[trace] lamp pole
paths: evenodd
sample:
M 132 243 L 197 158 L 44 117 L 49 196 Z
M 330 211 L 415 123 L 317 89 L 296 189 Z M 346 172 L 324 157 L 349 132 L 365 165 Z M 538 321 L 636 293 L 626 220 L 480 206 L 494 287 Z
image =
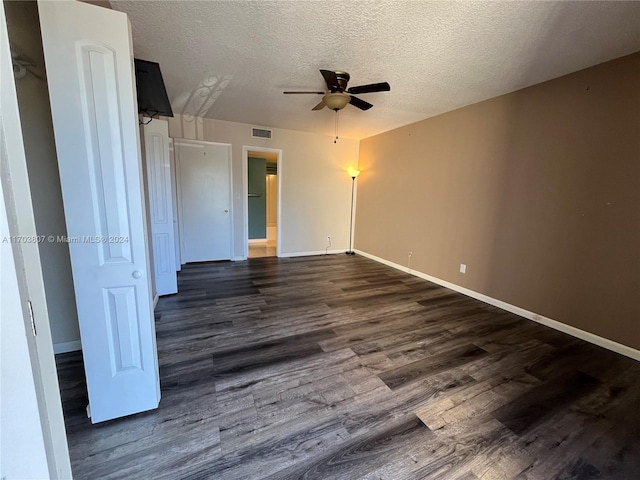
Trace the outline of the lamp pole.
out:
M 350 216 L 350 231 L 349 246 L 349 250 L 345 253 L 348 255 L 356 255 L 352 248 L 352 244 L 353 238 L 352 234 L 353 228 L 353 218 L 354 196 L 355 179 L 358 176 L 360 172 L 356 170 L 353 170 L 349 172 L 352 179 L 351 205 Z

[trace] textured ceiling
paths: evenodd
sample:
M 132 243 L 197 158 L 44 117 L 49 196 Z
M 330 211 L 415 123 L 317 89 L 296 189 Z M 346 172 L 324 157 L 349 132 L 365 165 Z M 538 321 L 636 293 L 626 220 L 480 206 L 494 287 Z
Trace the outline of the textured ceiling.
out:
M 325 85 L 318 69 L 345 70 L 351 74 L 350 86 L 385 81 L 391 84 L 391 92 L 364 94 L 359 97 L 376 105 L 366 113 L 348 105 L 339 115 L 341 137 L 363 138 L 492 97 L 509 92 L 640 50 L 640 2 L 539 2 L 313 1 L 111 1 L 113 8 L 127 13 L 131 20 L 136 57 L 159 62 L 175 112 L 249 124 L 333 134 L 334 114 L 331 110 L 310 111 L 321 97 L 312 95 L 282 95 L 283 90 L 325 90 Z

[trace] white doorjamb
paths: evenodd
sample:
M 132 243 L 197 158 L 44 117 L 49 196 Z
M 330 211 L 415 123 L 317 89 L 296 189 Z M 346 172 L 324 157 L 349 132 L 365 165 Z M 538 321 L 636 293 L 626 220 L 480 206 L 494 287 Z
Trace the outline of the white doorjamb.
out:
M 176 260 L 175 268 L 177 272 L 181 270 L 182 261 L 181 260 L 181 251 L 180 246 L 181 244 L 179 228 L 178 197 L 177 190 L 178 186 L 177 184 L 175 154 L 173 138 L 169 137 L 169 158 L 171 171 L 172 205 L 173 214 L 174 232 L 175 262 Z
M 249 152 L 268 152 L 277 154 L 277 179 L 278 185 L 277 214 L 277 238 L 276 253 L 277 257 L 281 257 L 282 233 L 282 217 L 281 213 L 282 209 L 282 173 L 282 150 L 278 149 L 263 147 L 258 147 L 243 145 L 242 166 L 242 191 L 241 189 L 243 208 L 243 260 L 248 259 L 248 252 L 249 244 L 248 237 L 249 233 L 248 220 L 248 164 Z
M 25 378 L 24 382 L 33 381 L 37 401 L 48 470 L 51 478 L 68 478 L 72 476 L 65 428 L 45 294 L 44 284 L 37 242 L 22 242 L 12 244 L 23 317 L 28 347 L 33 378 Z M 37 238 L 16 92 L 11 65 L 8 37 L 4 7 L 0 4 L 0 82 L 2 86 L 0 97 L 0 156 L 4 199 L 10 236 L 23 238 Z M 33 331 L 28 304 L 30 300 L 33 317 Z M 3 318 L 2 321 L 21 321 L 14 318 Z

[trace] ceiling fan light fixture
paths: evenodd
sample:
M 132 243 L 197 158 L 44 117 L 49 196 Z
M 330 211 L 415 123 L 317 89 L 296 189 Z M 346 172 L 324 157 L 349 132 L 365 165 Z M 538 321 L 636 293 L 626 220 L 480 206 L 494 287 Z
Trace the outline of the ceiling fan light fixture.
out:
M 323 100 L 324 104 L 329 108 L 333 110 L 340 110 L 344 108 L 350 101 L 350 96 L 344 93 L 337 92 L 324 95 Z

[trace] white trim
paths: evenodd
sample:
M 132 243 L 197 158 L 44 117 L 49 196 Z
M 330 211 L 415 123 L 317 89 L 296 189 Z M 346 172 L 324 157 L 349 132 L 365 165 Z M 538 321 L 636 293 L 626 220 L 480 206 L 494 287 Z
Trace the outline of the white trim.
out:
M 231 147 L 231 143 L 220 142 L 216 142 L 201 140 L 187 139 L 172 137 L 173 139 L 174 146 L 187 146 L 198 147 L 202 148 L 204 145 L 223 146 L 227 146 Z
M 159 295 L 157 293 L 154 295 L 153 302 L 153 309 L 154 311 L 156 307 L 159 299 Z
M 234 181 L 233 150 L 233 146 L 230 142 L 228 145 L 229 187 L 229 215 L 230 241 L 229 260 L 235 257 L 235 228 L 234 187 Z
M 81 340 L 75 340 L 77 341 L 62 342 L 53 344 L 54 354 L 59 354 L 73 352 L 82 350 Z
M 515 314 L 575 337 L 636 360 L 640 362 L 640 350 L 624 345 L 608 339 L 549 318 L 519 307 L 452 283 L 392 262 L 360 250 L 354 249 L 356 253 L 370 259 L 404 272 L 432 282 Z
M 178 189 L 176 169 L 176 152 L 174 148 L 174 142 L 172 137 L 169 137 L 169 155 L 172 196 L 173 224 L 174 234 L 175 266 L 176 272 L 181 271 L 181 241 L 179 227 Z
M 284 256 L 281 251 L 282 239 L 282 167 L 283 163 L 282 158 L 282 149 L 243 145 L 242 150 L 242 187 L 241 191 L 243 206 L 242 214 L 243 216 L 243 259 L 248 259 L 248 247 L 249 245 L 248 238 L 248 151 L 277 153 L 277 180 L 278 184 L 277 213 L 277 233 L 276 256 L 280 257 Z
M 312 256 L 322 255 L 329 254 L 331 255 L 336 254 L 345 254 L 346 250 L 344 249 L 337 250 L 329 250 L 325 252 L 325 250 L 318 251 L 298 252 L 292 252 L 282 253 L 278 255 L 278 257 L 287 258 L 293 257 Z
M 240 256 L 236 256 L 230 261 L 243 261 L 248 259 L 245 257 Z

